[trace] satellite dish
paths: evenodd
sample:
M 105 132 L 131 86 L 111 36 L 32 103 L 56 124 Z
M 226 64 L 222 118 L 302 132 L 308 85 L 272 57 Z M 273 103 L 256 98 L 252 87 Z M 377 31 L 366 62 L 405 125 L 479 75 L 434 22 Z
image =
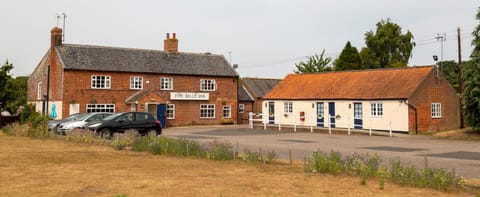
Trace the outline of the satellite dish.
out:
M 233 64 L 233 69 L 237 69 L 238 68 L 238 64 Z

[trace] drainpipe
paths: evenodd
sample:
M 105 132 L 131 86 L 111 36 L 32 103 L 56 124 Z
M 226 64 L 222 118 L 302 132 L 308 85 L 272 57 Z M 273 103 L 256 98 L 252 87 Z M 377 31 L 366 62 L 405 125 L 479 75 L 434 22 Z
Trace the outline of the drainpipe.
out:
M 407 102 L 409 101 L 405 100 L 404 99 L 404 103 L 408 105 L 408 107 L 412 108 L 414 110 L 415 116 L 415 133 L 418 134 L 418 117 L 417 108 L 411 104 Z

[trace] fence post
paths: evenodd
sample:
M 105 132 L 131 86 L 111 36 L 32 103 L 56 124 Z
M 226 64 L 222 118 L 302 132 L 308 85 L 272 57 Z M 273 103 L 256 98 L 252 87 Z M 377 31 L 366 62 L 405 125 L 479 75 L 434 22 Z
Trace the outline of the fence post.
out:
M 186 155 L 188 158 L 189 154 L 189 146 L 187 142 L 186 147 Z
M 389 121 L 389 136 L 392 137 L 392 130 L 391 121 Z
M 348 130 L 348 135 L 351 135 L 350 124 L 351 123 L 350 120 L 350 115 L 348 115 L 347 122 L 348 120 L 347 124 Z
M 332 124 L 331 126 L 331 120 L 328 121 L 329 129 L 329 135 L 331 135 L 331 128 Z M 330 120 L 330 115 L 329 118 Z
M 307 173 L 308 172 L 307 167 L 307 157 L 305 153 L 304 156 L 304 172 Z
M 457 188 L 457 184 L 456 180 L 457 178 L 456 177 L 455 168 L 452 168 L 452 178 L 453 176 L 452 181 L 452 186 L 455 190 Z
M 372 119 L 371 118 L 369 119 L 370 123 L 369 134 L 371 137 L 372 133 L 372 126 L 373 128 L 372 123 Z
M 249 112 L 249 128 L 253 128 L 253 112 Z
M 296 132 L 296 115 L 294 115 L 294 132 Z
M 292 165 L 293 164 L 292 155 L 291 149 L 289 149 L 289 157 L 290 165 Z

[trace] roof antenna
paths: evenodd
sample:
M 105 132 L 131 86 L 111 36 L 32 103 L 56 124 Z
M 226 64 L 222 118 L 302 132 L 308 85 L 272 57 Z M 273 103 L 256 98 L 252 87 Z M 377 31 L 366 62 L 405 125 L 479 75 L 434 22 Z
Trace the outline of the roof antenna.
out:
M 66 23 L 65 22 L 67 16 L 64 12 L 62 13 L 63 19 L 63 24 L 62 39 L 62 44 L 65 40 L 65 27 Z

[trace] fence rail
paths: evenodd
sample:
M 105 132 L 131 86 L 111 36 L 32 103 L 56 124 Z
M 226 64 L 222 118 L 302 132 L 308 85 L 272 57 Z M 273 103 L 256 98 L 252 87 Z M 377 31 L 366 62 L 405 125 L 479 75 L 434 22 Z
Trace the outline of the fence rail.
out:
M 347 127 L 337 127 L 338 123 L 330 121 L 319 121 L 317 120 L 309 123 L 314 123 L 315 125 L 310 124 L 310 125 L 299 124 L 298 116 L 294 114 L 290 114 L 293 116 L 293 124 L 289 123 L 284 123 L 277 121 L 280 117 L 286 115 L 273 115 L 274 123 L 269 123 L 269 119 L 265 120 L 262 113 L 258 114 L 252 113 L 254 112 L 249 112 L 249 128 L 254 128 L 254 125 L 260 125 L 254 123 L 259 121 L 265 131 L 269 126 L 277 127 L 280 132 L 282 129 L 282 125 L 285 127 L 293 127 L 293 131 L 296 132 L 298 127 L 306 128 L 310 128 L 310 132 L 313 133 L 314 129 L 328 129 L 328 132 L 331 136 L 333 127 L 336 130 L 346 129 L 348 134 L 351 135 L 352 130 L 361 130 L 363 131 L 368 130 L 370 137 L 374 131 L 372 122 L 373 124 L 372 118 L 368 118 L 369 124 L 369 128 L 364 128 L 364 124 L 355 124 L 355 121 L 351 121 L 351 117 L 347 117 Z M 392 122 L 391 120 L 385 125 L 388 130 L 388 136 L 393 137 Z M 329 120 L 339 118 L 336 116 L 330 116 L 332 115 L 322 118 L 324 119 L 328 118 Z M 360 120 L 364 123 L 366 119 L 360 118 L 354 118 L 354 120 Z M 320 127 L 317 125 L 327 125 L 327 127 Z M 362 127 L 360 129 L 355 127 Z

